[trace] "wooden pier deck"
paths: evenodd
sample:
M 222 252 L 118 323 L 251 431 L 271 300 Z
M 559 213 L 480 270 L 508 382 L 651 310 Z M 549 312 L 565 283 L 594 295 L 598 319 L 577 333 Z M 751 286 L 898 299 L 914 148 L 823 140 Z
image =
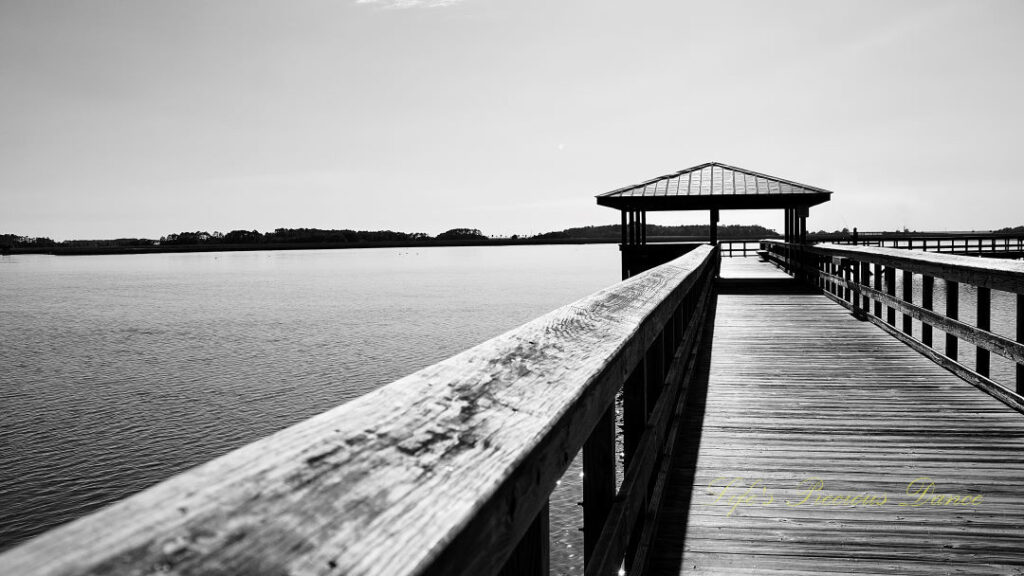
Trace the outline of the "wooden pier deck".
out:
M 697 372 L 706 384 L 706 399 L 699 391 L 689 404 L 680 444 L 686 448 L 675 455 L 650 559 L 651 574 L 1024 574 L 1024 416 L 942 368 L 868 322 L 861 322 L 819 292 L 805 290 L 774 266 L 749 259 L 723 259 L 712 346 L 703 348 Z

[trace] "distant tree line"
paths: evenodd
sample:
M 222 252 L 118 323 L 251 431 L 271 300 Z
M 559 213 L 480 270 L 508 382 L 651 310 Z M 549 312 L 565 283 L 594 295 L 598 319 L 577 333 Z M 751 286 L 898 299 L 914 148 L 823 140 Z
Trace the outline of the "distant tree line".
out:
M 84 249 L 93 248 L 139 248 L 159 246 L 193 246 L 275 244 L 354 244 L 387 242 L 394 243 L 444 241 L 472 241 L 489 239 L 477 228 L 454 228 L 434 236 L 424 233 L 410 233 L 387 230 L 369 231 L 345 229 L 279 228 L 272 232 L 262 233 L 257 230 L 233 230 L 227 233 L 202 231 L 188 231 L 170 234 L 162 237 L 158 240 L 138 238 L 68 240 L 60 242 L 44 237 L 30 237 L 13 234 L 0 234 L 0 250 L 9 251 L 16 249 L 31 251 L 44 251 L 50 248 Z
M 46 237 L 31 237 L 12 234 L 0 234 L 0 249 L 7 250 L 17 247 L 30 248 L 44 248 L 56 246 L 58 243 L 51 239 Z
M 159 246 L 206 246 L 210 249 L 217 245 L 261 245 L 302 244 L 335 245 L 381 243 L 429 243 L 433 241 L 479 241 L 490 239 L 477 228 L 454 228 L 434 236 L 424 233 L 410 233 L 387 230 L 371 231 L 344 229 L 278 228 L 271 232 L 262 233 L 257 230 L 233 230 L 228 233 L 200 231 L 169 234 L 157 240 L 141 238 L 128 238 L 89 240 L 69 240 L 57 242 L 47 237 L 32 237 L 13 234 L 0 234 L 0 251 L 24 250 L 30 252 L 44 252 L 66 248 L 68 252 L 83 252 L 93 248 L 112 251 L 139 249 L 159 250 Z M 511 235 L 507 240 L 537 241 L 554 240 L 579 241 L 614 241 L 621 237 L 620 225 L 610 225 L 577 227 L 529 236 Z M 669 226 L 649 224 L 647 228 L 648 237 L 683 237 L 706 238 L 709 234 L 709 225 L 691 225 Z M 758 225 L 724 225 L 718 227 L 718 236 L 722 239 L 781 237 L 777 231 Z M 809 235 L 818 240 L 851 236 L 853 232 L 847 228 L 830 232 L 820 230 Z M 1024 234 L 1024 226 L 1002 228 L 994 233 Z M 911 234 L 917 233 L 904 228 L 901 232 Z
M 1024 226 L 1019 226 L 1015 227 L 1007 227 L 994 231 L 997 233 L 1005 233 L 1020 234 L 1024 234 Z
M 246 244 L 323 243 L 335 244 L 344 243 L 399 242 L 440 240 L 479 240 L 488 239 L 478 229 L 458 228 L 446 231 L 434 237 L 424 233 L 410 233 L 387 230 L 377 231 L 359 231 L 348 229 L 336 230 L 332 229 L 300 228 L 295 229 L 279 228 L 272 232 L 262 233 L 257 230 L 234 230 L 227 233 L 198 231 L 194 232 L 182 232 L 161 237 L 159 244 L 176 245 L 223 244 Z

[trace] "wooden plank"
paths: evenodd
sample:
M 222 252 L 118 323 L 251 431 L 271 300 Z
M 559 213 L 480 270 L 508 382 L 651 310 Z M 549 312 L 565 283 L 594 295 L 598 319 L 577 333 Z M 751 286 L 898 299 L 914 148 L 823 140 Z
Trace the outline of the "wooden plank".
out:
M 886 333 L 845 313 L 852 305 L 831 294 L 759 293 L 719 295 L 711 350 L 701 368 L 707 384 L 703 413 L 688 415 L 702 424 L 697 435 L 679 437 L 697 445 L 690 463 L 678 457 L 669 477 L 670 485 L 692 486 L 682 491 L 667 490 L 648 574 L 999 574 L 1020 572 L 1024 564 L 1024 485 L 1024 417 L 964 382 Z M 765 482 L 777 500 L 801 496 L 797 483 L 811 475 L 823 478 L 828 494 L 884 492 L 895 498 L 917 476 L 931 476 L 941 488 L 984 495 L 980 504 L 969 509 L 901 507 L 896 503 L 870 509 L 858 506 L 782 506 L 764 502 L 742 505 L 730 516 L 728 506 L 713 502 L 719 492 L 711 486 L 718 476 L 736 476 Z M 883 318 L 871 320 L 897 336 L 912 339 Z M 723 264 L 723 278 L 730 273 L 731 261 Z
M 951 358 L 948 354 L 942 354 L 912 338 L 899 332 L 879 319 L 871 318 L 868 319 L 884 330 L 938 365 L 945 368 L 962 379 L 1004 403 L 1009 407 L 1024 414 L 1024 396 L 1009 389 L 979 374 L 956 361 L 955 356 Z M 947 347 L 950 336 L 947 333 Z M 835 301 L 845 305 L 841 300 Z
M 545 506 L 550 491 L 613 401 L 624 377 L 638 361 L 712 260 L 713 249 L 704 245 L 682 257 L 564 307 L 440 363 L 180 475 L 99 512 L 59 528 L 0 555 L 0 574 L 44 574 L 133 573 L 157 567 L 177 573 L 496 574 Z

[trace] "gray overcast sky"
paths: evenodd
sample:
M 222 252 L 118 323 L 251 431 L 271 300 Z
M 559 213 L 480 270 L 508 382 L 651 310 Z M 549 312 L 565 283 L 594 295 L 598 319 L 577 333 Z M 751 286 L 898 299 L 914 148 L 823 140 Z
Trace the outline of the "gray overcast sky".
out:
M 299 227 L 389 229 L 434 233 L 460 226 L 478 227 L 488 234 L 532 233 L 578 225 L 617 223 L 617 211 L 595 206 L 594 194 L 707 161 L 724 162 L 834 190 L 833 202 L 812 210 L 809 228 L 987 229 L 1024 224 L 1020 160 L 1024 130 L 1024 2 L 1018 0 L 908 1 L 794 1 L 636 2 L 596 0 L 349 0 L 281 2 L 254 0 L 0 0 L 0 232 L 68 238 L 155 237 L 175 231 Z M 779 212 L 723 213 L 723 222 L 782 226 Z M 652 222 L 704 222 L 707 215 L 676 213 Z

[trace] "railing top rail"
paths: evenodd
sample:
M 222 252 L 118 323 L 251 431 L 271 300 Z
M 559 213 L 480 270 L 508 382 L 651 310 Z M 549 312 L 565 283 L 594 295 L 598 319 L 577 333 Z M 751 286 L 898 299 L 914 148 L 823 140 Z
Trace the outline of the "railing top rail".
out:
M 0 555 L 0 574 L 176 573 L 351 574 L 489 573 L 497 570 L 546 501 L 555 483 L 614 399 L 624 374 L 639 361 L 645 348 L 712 260 L 713 247 L 702 246 L 673 261 L 598 292 L 389 385 L 186 472 L 91 515 L 51 531 Z
M 922 240 L 946 240 L 965 239 L 1014 238 L 1024 237 L 1024 233 L 1018 232 L 910 232 L 888 232 L 858 231 L 858 238 L 875 240 L 879 239 Z M 816 238 L 845 240 L 850 240 L 853 236 L 852 232 L 843 233 L 831 232 L 824 233 L 808 233 L 809 237 Z
M 822 255 L 844 257 L 883 265 L 977 286 L 1024 294 L 1024 262 L 1012 260 L 986 258 L 889 248 L 826 244 L 803 245 L 804 250 Z M 772 240 L 765 240 L 770 244 L 785 244 Z

